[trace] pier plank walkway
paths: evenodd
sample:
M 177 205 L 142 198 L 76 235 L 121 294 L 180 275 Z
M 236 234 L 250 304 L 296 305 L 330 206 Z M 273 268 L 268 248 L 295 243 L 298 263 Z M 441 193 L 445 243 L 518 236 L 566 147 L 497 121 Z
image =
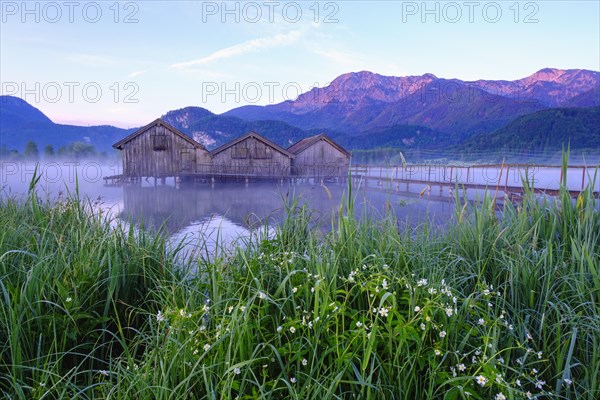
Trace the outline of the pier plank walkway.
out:
M 469 190 L 494 191 L 502 192 L 511 198 L 521 198 L 525 192 L 522 179 L 527 180 L 530 188 L 534 193 L 557 197 L 561 191 L 560 184 L 563 180 L 563 171 L 560 166 L 552 165 L 512 164 L 490 164 L 465 166 L 457 165 L 446 165 L 418 164 L 420 165 L 386 166 L 357 165 L 350 168 L 353 180 L 362 180 L 367 185 L 373 182 L 379 186 L 390 187 L 400 191 L 400 186 L 405 186 L 405 191 L 409 191 L 410 185 L 422 186 L 424 192 L 438 188 L 440 192 L 446 187 L 451 194 L 457 188 L 465 193 Z M 600 198 L 600 192 L 595 188 L 600 186 L 600 166 L 586 166 L 578 165 L 567 168 L 567 176 L 572 181 L 577 178 L 577 183 L 568 185 L 571 198 L 576 198 L 588 185 L 594 183 L 592 192 L 595 198 Z M 493 176 L 485 175 L 491 171 Z
M 415 184 L 441 188 L 446 187 L 453 191 L 456 187 L 460 190 L 466 190 L 470 189 L 479 190 L 496 191 L 496 185 L 471 183 L 430 181 L 426 180 L 410 179 L 381 178 L 373 176 L 363 175 L 352 175 L 353 180 L 374 181 L 381 185 L 398 185 L 402 184 L 407 185 Z M 525 192 L 525 188 L 521 186 L 509 186 L 499 185 L 498 190 L 503 192 L 512 197 L 522 196 Z M 535 193 L 551 196 L 556 196 L 560 194 L 560 189 L 551 189 L 534 187 L 530 189 Z M 576 198 L 581 192 L 581 190 L 569 190 L 571 197 Z M 595 198 L 600 198 L 600 192 L 594 191 L 593 193 Z

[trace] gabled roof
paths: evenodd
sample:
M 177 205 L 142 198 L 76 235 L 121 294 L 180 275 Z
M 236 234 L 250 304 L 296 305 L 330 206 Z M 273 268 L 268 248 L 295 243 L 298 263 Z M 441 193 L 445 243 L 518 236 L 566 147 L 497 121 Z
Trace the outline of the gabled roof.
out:
M 323 140 L 327 142 L 335 148 L 347 156 L 351 158 L 351 154 L 345 149 L 324 134 L 317 135 L 302 139 L 288 148 L 288 151 L 296 155 L 300 153 L 319 141 Z
M 168 130 L 177 136 L 186 141 L 195 147 L 206 151 L 205 147 L 169 124 L 163 121 L 160 117 L 149 124 L 139 129 L 133 133 L 117 142 L 112 147 L 116 149 L 122 150 L 124 144 L 128 142 L 138 136 L 144 133 L 154 126 L 164 126 Z
M 290 158 L 294 158 L 295 156 L 287 150 L 270 141 L 262 136 L 255 132 L 250 132 L 238 138 L 228 142 L 210 152 L 211 156 L 214 156 L 219 153 L 249 138 L 254 138 L 259 141 L 266 145 L 271 147 Z

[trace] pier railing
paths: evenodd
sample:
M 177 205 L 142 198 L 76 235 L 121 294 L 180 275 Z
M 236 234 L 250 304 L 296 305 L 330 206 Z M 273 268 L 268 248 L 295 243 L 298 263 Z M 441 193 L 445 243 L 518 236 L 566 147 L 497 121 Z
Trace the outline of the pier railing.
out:
M 561 184 L 565 184 L 574 196 L 590 185 L 596 194 L 600 188 L 600 165 L 575 165 L 567 167 L 565 175 L 563 167 L 556 165 L 532 164 L 490 164 L 468 165 L 414 164 L 379 166 L 371 165 L 355 165 L 350 168 L 353 179 L 362 179 L 367 185 L 374 183 L 379 186 L 393 187 L 399 190 L 403 188 L 408 191 L 411 187 L 419 191 L 426 189 L 430 192 L 434 188 L 438 188 L 441 194 L 445 187 L 450 193 L 455 186 L 465 190 L 472 189 L 485 189 L 494 188 L 505 192 L 510 195 L 522 194 L 525 183 L 535 191 L 553 195 L 559 192 Z

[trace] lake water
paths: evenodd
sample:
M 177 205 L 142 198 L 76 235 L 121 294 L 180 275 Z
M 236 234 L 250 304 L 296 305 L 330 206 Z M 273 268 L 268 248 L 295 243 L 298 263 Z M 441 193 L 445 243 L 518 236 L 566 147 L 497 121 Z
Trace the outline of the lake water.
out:
M 75 192 L 77 187 L 82 198 L 89 198 L 97 209 L 124 223 L 153 230 L 161 228 L 169 233 L 172 243 L 187 242 L 186 251 L 191 253 L 204 252 L 209 255 L 222 248 L 230 249 L 252 235 L 273 233 L 272 227 L 285 216 L 285 203 L 297 198 L 299 205 L 305 204 L 311 209 L 315 227 L 327 231 L 331 226 L 331 221 L 339 212 L 348 190 L 347 184 L 301 184 L 252 182 L 248 183 L 222 182 L 199 184 L 178 184 L 172 179 L 168 179 L 165 185 L 154 185 L 153 180 L 143 181 L 141 185 L 105 186 L 103 176 L 120 174 L 121 162 L 108 163 L 55 161 L 39 163 L 37 167 L 41 177 L 37 186 L 38 194 L 52 198 Z M 378 179 L 354 183 L 353 194 L 356 214 L 379 218 L 392 209 L 400 222 L 415 226 L 427 221 L 438 226 L 446 224 L 453 216 L 454 206 L 448 187 L 430 187 L 424 183 L 394 184 Z M 489 185 L 492 190 L 498 185 L 519 186 L 524 178 L 539 188 L 558 189 L 561 175 L 559 168 L 515 167 L 505 169 L 501 175 L 498 167 L 407 166 L 407 168 L 370 168 L 368 176 L 438 182 L 479 183 Z M 20 162 L 0 162 L 0 196 L 21 196 L 26 194 L 36 169 L 36 163 Z M 577 190 L 590 183 L 600 190 L 600 177 L 594 168 L 570 168 L 567 174 L 567 183 L 571 189 Z M 481 198 L 482 190 L 471 190 L 468 197 L 472 199 Z
M 312 211 L 315 226 L 325 231 L 331 226 L 332 217 L 337 215 L 348 189 L 347 184 L 301 184 L 252 182 L 248 183 L 222 182 L 199 184 L 176 184 L 173 179 L 168 179 L 165 185 L 154 185 L 153 180 L 143 181 L 141 185 L 105 186 L 102 177 L 120 173 L 120 163 L 102 164 L 95 162 L 57 162 L 41 162 L 37 167 L 41 175 L 37 188 L 39 194 L 53 198 L 74 191 L 77 185 L 80 196 L 90 198 L 97 208 L 124 222 L 152 229 L 164 228 L 175 243 L 183 239 L 189 243 L 188 250 L 214 253 L 216 244 L 229 248 L 253 234 L 264 233 L 264 225 L 273 226 L 284 217 L 285 202 L 299 197 L 299 204 L 306 204 Z M 415 226 L 427 220 L 436 225 L 442 225 L 448 221 L 454 210 L 454 205 L 451 199 L 385 190 L 377 187 L 366 188 L 361 184 L 354 188 L 353 194 L 357 214 L 367 213 L 370 217 L 378 218 L 391 209 L 400 221 Z M 23 162 L 1 162 L 0 184 L 3 196 L 20 196 L 26 193 L 35 170 L 35 164 Z

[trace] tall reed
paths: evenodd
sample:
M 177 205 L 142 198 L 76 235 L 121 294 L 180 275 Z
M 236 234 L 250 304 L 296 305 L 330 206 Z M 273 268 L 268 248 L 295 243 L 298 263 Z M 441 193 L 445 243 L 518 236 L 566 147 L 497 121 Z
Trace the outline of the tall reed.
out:
M 521 203 L 505 202 L 500 211 L 488 195 L 475 207 L 457 200 L 456 217 L 441 231 L 425 223 L 418 228 L 400 227 L 392 213 L 379 220 L 368 218 L 366 210 L 356 211 L 352 183 L 328 234 L 314 228 L 310 210 L 295 198 L 283 200 L 288 215 L 272 235 L 263 234 L 232 253 L 200 258 L 186 266 L 161 233 L 152 235 L 108 220 L 75 193 L 54 203 L 36 197 L 34 180 L 28 199 L 2 198 L 0 205 L 0 389 L 7 398 L 156 399 L 218 398 L 399 399 L 511 398 L 594 399 L 600 398 L 600 276 L 600 209 L 590 187 L 574 202 L 565 188 L 557 198 L 538 198 L 529 187 Z M 191 279 L 187 269 L 199 271 Z

